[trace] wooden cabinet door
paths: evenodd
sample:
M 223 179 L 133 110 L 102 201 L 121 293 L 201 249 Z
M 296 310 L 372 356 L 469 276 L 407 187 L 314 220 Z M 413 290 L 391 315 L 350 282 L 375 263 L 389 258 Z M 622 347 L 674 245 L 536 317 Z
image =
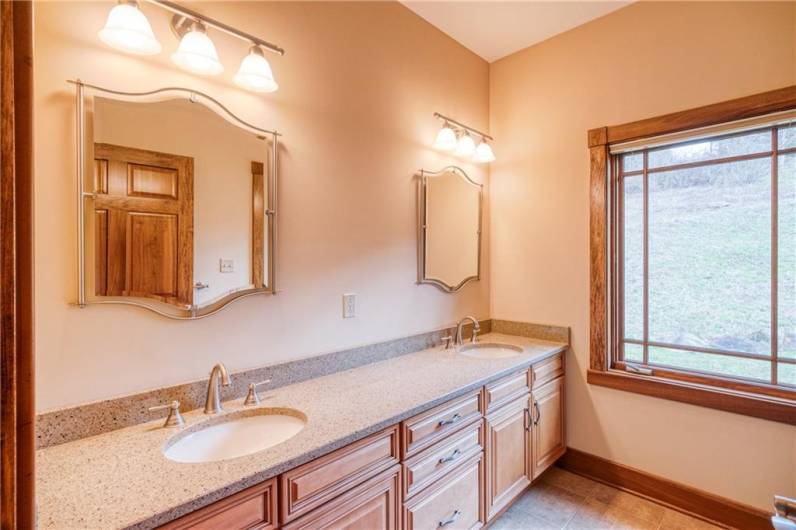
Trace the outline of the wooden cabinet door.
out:
M 486 416 L 487 504 L 488 520 L 499 512 L 530 484 L 531 470 L 531 442 L 529 428 L 530 423 L 529 410 L 529 398 L 526 394 Z
M 532 431 L 532 478 L 536 478 L 555 462 L 566 451 L 565 429 L 564 388 L 564 377 L 559 377 L 532 391 L 532 407 L 531 416 L 533 420 Z
M 282 530 L 399 530 L 401 514 L 400 499 L 400 465 L 396 466 L 356 487 L 337 498 L 317 508 L 308 514 L 284 526 Z

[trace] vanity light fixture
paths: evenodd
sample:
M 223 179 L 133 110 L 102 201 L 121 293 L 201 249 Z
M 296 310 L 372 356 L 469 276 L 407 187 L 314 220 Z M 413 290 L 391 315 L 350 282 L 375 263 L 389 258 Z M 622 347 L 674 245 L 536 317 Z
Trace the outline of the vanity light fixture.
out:
M 456 154 L 463 157 L 467 157 L 471 156 L 475 153 L 476 147 L 475 143 L 468 131 L 464 131 L 459 137 L 456 149 Z
M 446 122 L 437 134 L 434 144 L 435 148 L 445 151 L 452 151 L 456 149 L 457 143 L 457 139 L 455 131 L 451 128 L 447 122 Z
M 274 79 L 270 65 L 265 57 L 261 48 L 255 45 L 250 48 L 249 54 L 242 61 L 238 71 L 234 78 L 234 82 L 238 85 L 249 90 L 262 93 L 273 92 L 278 89 L 278 85 Z
M 243 59 L 234 80 L 236 84 L 248 90 L 261 93 L 274 91 L 278 89 L 271 67 L 264 55 L 264 49 L 282 56 L 285 49 L 169 0 L 146 0 L 150 3 L 173 13 L 171 29 L 180 41 L 177 49 L 171 56 L 173 61 L 182 68 L 203 75 L 218 75 L 225 69 L 219 59 L 215 46 L 207 33 L 209 27 L 248 42 L 248 53 Z M 159 53 L 162 49 L 154 34 L 147 18 L 139 8 L 136 0 L 120 0 L 109 13 L 105 26 L 99 33 L 100 40 L 112 47 L 128 53 L 151 55 Z
M 474 156 L 474 161 L 482 163 L 488 163 L 493 162 L 496 158 L 490 145 L 483 139 L 482 140 L 477 147 Z
M 171 57 L 173 62 L 182 68 L 203 75 L 219 75 L 224 69 L 220 62 L 213 42 L 207 35 L 205 26 L 199 22 L 193 22 L 191 29 L 182 36 L 177 50 Z
M 433 146 L 438 149 L 445 151 L 455 151 L 455 154 L 462 157 L 471 158 L 474 162 L 485 163 L 493 162 L 496 158 L 488 141 L 494 141 L 493 137 L 446 116 L 435 112 L 434 117 L 444 122 L 443 126 L 438 133 Z M 480 138 L 477 148 L 474 138 Z
M 98 33 L 99 40 L 112 47 L 130 53 L 142 55 L 153 55 L 159 53 L 162 49 L 161 45 L 155 37 L 150 24 L 144 13 L 140 10 L 135 0 L 120 1 L 109 12 L 105 25 Z

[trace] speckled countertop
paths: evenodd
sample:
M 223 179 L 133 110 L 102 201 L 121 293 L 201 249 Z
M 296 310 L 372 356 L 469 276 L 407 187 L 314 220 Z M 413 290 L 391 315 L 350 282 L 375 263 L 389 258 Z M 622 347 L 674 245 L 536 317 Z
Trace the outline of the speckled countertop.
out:
M 497 341 L 521 346 L 524 351 L 519 356 L 501 359 L 479 359 L 462 356 L 438 347 L 264 392 L 260 408 L 287 408 L 299 410 L 308 418 L 303 430 L 287 441 L 258 453 L 224 461 L 198 464 L 175 463 L 165 458 L 161 450 L 179 431 L 175 428 L 162 428 L 162 419 L 96 436 L 39 450 L 36 457 L 36 488 L 39 529 L 79 529 L 152 528 L 281 473 L 480 386 L 566 348 L 566 344 L 493 333 L 481 337 L 479 341 Z M 184 414 L 188 430 L 202 422 L 218 422 L 219 417 L 209 418 L 198 409 Z M 226 403 L 224 415 L 241 413 L 241 399 Z

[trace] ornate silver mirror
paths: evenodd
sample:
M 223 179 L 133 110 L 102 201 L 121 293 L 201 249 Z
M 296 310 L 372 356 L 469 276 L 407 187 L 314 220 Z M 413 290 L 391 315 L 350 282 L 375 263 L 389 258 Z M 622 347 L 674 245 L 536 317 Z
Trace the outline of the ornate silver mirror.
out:
M 171 318 L 192 319 L 213 314 L 231 302 L 247 295 L 275 292 L 275 241 L 278 133 L 247 124 L 209 96 L 185 88 L 167 88 L 145 93 L 125 93 L 77 82 L 78 234 L 79 304 L 118 303 L 144 307 Z
M 418 198 L 419 230 L 418 267 L 418 283 L 426 283 L 434 285 L 446 292 L 455 292 L 462 288 L 468 281 L 480 279 L 481 227 L 483 186 L 470 179 L 461 168 L 449 166 L 440 171 L 420 170 L 419 175 Z

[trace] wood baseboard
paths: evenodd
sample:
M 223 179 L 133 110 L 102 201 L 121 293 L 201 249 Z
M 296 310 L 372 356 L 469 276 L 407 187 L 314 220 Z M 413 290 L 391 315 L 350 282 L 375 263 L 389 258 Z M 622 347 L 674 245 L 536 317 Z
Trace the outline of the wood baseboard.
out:
M 640 496 L 709 522 L 727 527 L 748 530 L 771 530 L 770 513 L 741 503 L 623 465 L 576 449 L 568 448 L 566 454 L 558 461 L 558 465 L 566 470 Z

